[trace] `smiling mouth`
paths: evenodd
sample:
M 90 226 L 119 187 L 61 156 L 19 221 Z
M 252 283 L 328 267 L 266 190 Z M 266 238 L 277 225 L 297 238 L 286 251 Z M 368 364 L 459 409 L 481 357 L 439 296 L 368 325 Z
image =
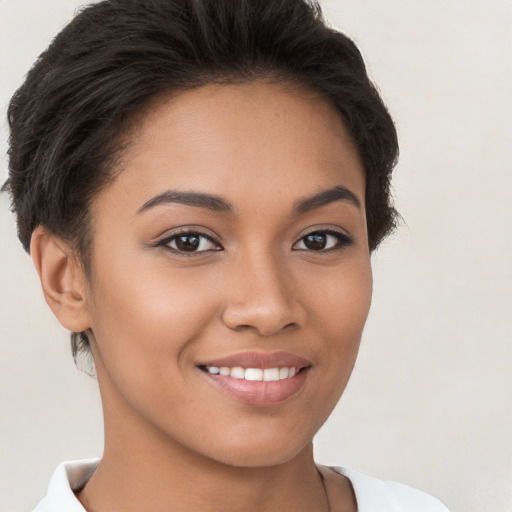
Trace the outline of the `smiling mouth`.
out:
M 283 401 L 295 395 L 305 383 L 312 365 L 309 361 L 293 355 L 284 353 L 265 354 L 251 353 L 244 353 L 197 365 L 198 369 L 207 377 L 207 381 L 237 400 L 252 405 L 272 405 Z
M 261 381 L 268 382 L 272 382 L 289 379 L 293 378 L 297 373 L 306 368 L 307 367 L 298 367 L 254 368 L 245 368 L 238 366 L 232 367 L 220 366 L 222 367 L 204 365 L 199 368 L 213 375 L 217 375 L 229 377 L 237 379 L 255 382 Z

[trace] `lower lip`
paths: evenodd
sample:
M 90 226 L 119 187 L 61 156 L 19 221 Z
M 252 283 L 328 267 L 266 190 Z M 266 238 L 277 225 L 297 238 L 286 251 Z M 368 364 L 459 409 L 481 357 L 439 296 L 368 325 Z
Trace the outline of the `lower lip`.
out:
M 276 381 L 251 381 L 213 374 L 201 370 L 208 378 L 210 382 L 228 393 L 240 401 L 252 405 L 265 406 L 279 403 L 295 395 L 302 387 L 306 379 L 309 367 L 301 369 L 294 377 Z

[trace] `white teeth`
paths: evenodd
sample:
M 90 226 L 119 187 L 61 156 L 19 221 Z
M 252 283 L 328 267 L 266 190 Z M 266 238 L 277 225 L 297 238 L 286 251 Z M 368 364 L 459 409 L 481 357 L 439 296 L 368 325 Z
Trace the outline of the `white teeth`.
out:
M 263 372 L 263 380 L 266 381 L 275 381 L 279 380 L 279 369 L 277 368 L 272 368 L 270 369 L 264 369 Z
M 262 369 L 256 368 L 249 368 L 245 370 L 245 380 L 254 381 L 259 381 L 263 380 L 264 372 Z
M 206 369 L 210 374 L 225 376 L 229 376 L 238 379 L 244 379 L 248 381 L 261 381 L 270 382 L 292 378 L 297 372 L 297 368 L 293 367 L 273 368 L 268 368 L 264 369 L 258 368 L 249 368 L 245 369 L 241 367 L 235 367 L 231 368 L 227 367 L 223 367 L 207 366 Z
M 245 377 L 245 371 L 243 368 L 239 367 L 232 367 L 230 371 L 230 376 L 234 378 L 240 379 L 244 379 Z

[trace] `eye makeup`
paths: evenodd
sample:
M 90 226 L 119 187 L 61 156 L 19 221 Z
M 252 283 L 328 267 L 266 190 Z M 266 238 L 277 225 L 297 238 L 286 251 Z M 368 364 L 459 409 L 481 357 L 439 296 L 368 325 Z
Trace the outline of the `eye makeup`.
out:
M 302 251 L 325 252 L 329 252 L 335 250 L 339 250 L 351 245 L 354 243 L 353 237 L 344 232 L 332 229 L 318 229 L 318 228 L 303 235 L 292 247 L 293 250 Z M 303 248 L 296 247 L 302 242 Z
M 183 228 L 168 235 L 158 241 L 151 246 L 156 247 L 162 247 L 180 256 L 197 256 L 224 250 L 221 244 L 212 236 L 198 229 L 192 228 Z M 292 250 L 297 251 L 308 251 L 318 253 L 324 253 L 342 249 L 351 245 L 354 243 L 353 237 L 344 232 L 333 229 L 321 229 L 317 228 L 306 233 L 292 245 Z
M 180 256 L 190 256 L 223 250 L 223 246 L 211 236 L 195 228 L 184 228 L 169 235 L 156 242 L 152 247 L 162 247 L 171 251 Z

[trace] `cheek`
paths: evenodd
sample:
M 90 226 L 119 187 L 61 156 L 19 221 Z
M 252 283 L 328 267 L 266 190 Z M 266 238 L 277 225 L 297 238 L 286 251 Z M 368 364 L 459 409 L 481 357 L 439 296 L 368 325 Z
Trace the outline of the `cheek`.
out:
M 323 391 L 331 395 L 333 403 L 337 401 L 349 379 L 358 353 L 361 337 L 371 304 L 372 292 L 372 273 L 368 255 L 361 254 L 361 258 L 355 258 L 348 264 L 324 276 L 317 276 L 317 279 L 305 284 L 308 295 L 311 323 L 310 328 L 322 338 L 321 350 L 323 358 L 328 363 L 324 369 L 326 378 L 322 382 L 331 389 Z
M 356 268 L 342 275 L 339 282 L 332 282 L 325 300 L 324 304 L 326 315 L 329 319 L 328 324 L 332 330 L 329 334 L 335 338 L 338 337 L 343 339 L 359 341 L 363 329 L 367 318 L 371 302 L 372 292 L 372 280 L 370 267 L 366 268 Z
M 92 327 L 103 361 L 109 371 L 127 375 L 131 381 L 150 375 L 165 379 L 169 373 L 170 365 L 191 364 L 184 358 L 190 353 L 186 349 L 196 338 L 217 313 L 217 290 L 213 283 L 206 281 L 200 272 L 181 271 L 171 270 L 168 264 L 153 261 L 149 263 L 142 258 L 119 260 L 112 259 L 96 272 L 94 285 Z
M 353 258 L 335 270 L 329 269 L 324 270 L 304 281 L 304 296 L 309 301 L 310 307 L 316 313 L 312 314 L 320 324 L 316 326 L 331 340 L 336 338 L 345 339 L 360 338 L 370 307 L 372 295 L 372 274 L 369 257 L 363 255 L 358 258 Z

